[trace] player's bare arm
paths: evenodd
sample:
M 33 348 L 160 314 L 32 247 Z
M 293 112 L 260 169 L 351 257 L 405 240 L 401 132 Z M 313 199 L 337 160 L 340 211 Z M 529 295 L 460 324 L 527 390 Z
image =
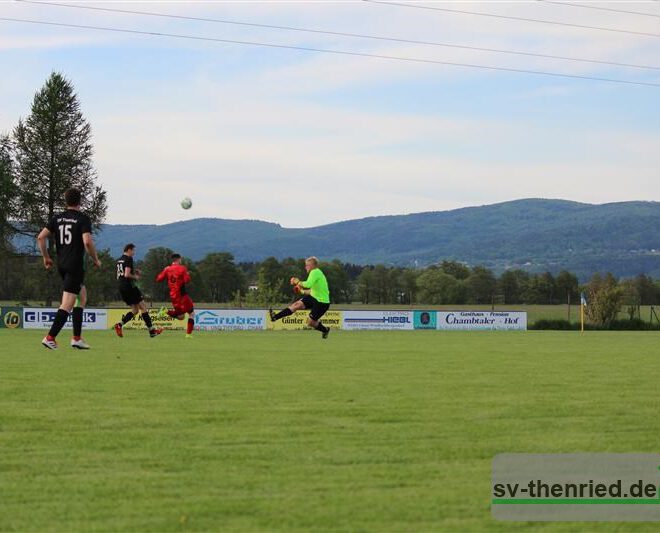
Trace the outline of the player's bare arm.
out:
M 82 235 L 82 236 L 85 249 L 90 257 L 91 257 L 94 264 L 97 268 L 101 268 L 101 262 L 98 257 L 91 233 L 87 232 Z
M 38 246 L 43 258 L 44 267 L 47 269 L 51 269 L 54 263 L 48 251 L 47 241 L 51 234 L 51 233 L 47 228 L 43 228 L 37 237 Z
M 132 279 L 139 280 L 141 277 L 140 273 L 138 269 L 132 270 L 131 267 L 125 267 L 124 272 L 124 277 L 128 279 Z

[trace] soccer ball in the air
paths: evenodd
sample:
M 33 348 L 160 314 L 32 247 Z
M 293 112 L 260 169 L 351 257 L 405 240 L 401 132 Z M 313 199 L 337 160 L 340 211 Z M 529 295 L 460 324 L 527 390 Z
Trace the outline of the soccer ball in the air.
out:
M 181 202 L 181 204 L 180 204 L 183 209 L 190 209 L 192 205 L 192 202 L 190 198 L 186 197 Z

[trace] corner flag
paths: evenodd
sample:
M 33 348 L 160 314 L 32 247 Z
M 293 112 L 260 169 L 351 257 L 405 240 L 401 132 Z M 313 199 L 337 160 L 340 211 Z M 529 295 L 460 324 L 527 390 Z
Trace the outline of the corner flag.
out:
M 587 308 L 587 301 L 586 296 L 584 292 L 581 292 L 580 296 L 580 300 L 581 306 L 580 305 L 581 327 L 581 332 L 584 332 L 584 310 L 586 306 Z

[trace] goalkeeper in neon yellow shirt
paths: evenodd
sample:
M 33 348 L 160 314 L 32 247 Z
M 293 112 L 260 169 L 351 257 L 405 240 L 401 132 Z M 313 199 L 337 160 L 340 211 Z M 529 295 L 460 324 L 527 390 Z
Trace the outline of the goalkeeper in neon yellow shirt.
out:
M 303 295 L 288 307 L 277 313 L 270 309 L 269 312 L 271 321 L 274 322 L 280 319 L 291 315 L 299 310 L 306 309 L 311 309 L 307 325 L 321 332 L 324 339 L 328 337 L 329 329 L 321 323 L 320 319 L 326 313 L 330 306 L 330 296 L 327 279 L 318 266 L 318 259 L 315 257 L 311 257 L 305 260 L 305 268 L 308 273 L 308 280 L 302 281 L 294 277 L 289 281 L 294 288 L 294 292 Z

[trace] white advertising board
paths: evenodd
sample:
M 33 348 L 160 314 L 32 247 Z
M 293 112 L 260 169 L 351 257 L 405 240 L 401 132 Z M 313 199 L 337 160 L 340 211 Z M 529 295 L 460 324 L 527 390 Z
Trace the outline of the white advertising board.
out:
M 413 319 L 415 314 L 411 311 L 343 311 L 343 329 L 348 330 L 414 330 L 414 325 Z
M 437 328 L 440 330 L 527 330 L 527 312 L 485 311 L 438 311 L 437 316 Z
M 23 308 L 23 327 L 26 329 L 49 329 L 54 319 L 57 312 L 57 308 Z M 107 309 L 85 309 L 83 313 L 83 329 L 100 330 L 108 329 Z M 72 329 L 72 318 L 70 314 L 64 327 L 68 329 Z
M 200 310 L 195 310 L 195 328 L 201 330 L 261 330 L 266 329 L 266 310 L 231 310 L 209 309 L 202 309 Z

